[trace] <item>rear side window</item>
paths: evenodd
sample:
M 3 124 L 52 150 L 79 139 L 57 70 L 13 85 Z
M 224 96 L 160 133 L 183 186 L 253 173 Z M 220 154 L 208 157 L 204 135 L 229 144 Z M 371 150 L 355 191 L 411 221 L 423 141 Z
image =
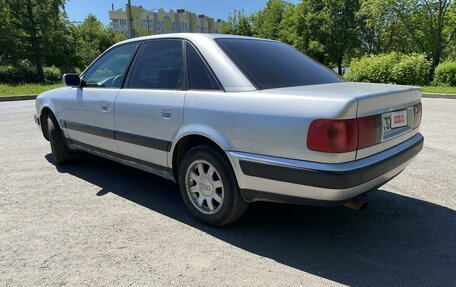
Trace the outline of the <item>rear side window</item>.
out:
M 187 43 L 186 46 L 187 68 L 189 89 L 208 90 L 221 90 L 217 82 L 210 71 L 201 57 L 195 49 L 191 44 Z
M 250 39 L 221 38 L 215 40 L 222 49 L 254 85 L 259 89 L 268 89 L 284 87 L 298 86 L 342 82 L 343 80 L 327 68 L 286 44 L 273 41 Z
M 132 71 L 129 82 L 128 88 L 145 89 L 180 89 L 182 86 L 183 74 L 183 42 L 180 40 L 155 40 L 147 42 L 141 51 Z

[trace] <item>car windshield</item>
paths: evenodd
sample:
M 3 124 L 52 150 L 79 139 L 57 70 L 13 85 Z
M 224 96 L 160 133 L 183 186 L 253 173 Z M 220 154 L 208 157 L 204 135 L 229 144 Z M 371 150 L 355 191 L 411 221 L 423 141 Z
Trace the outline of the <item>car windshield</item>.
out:
M 226 38 L 214 39 L 222 49 L 252 83 L 259 89 L 267 89 L 296 86 L 335 83 L 344 81 L 332 71 L 288 45 L 280 42 L 256 39 Z

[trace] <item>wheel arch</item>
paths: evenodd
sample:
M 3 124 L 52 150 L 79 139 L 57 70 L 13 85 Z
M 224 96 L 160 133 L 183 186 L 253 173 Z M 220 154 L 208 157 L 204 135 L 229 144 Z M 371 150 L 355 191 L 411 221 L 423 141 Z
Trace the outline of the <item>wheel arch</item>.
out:
M 229 147 L 228 142 L 222 137 L 220 135 L 212 136 L 205 132 L 186 132 L 177 137 L 172 146 L 170 154 L 168 159 L 169 165 L 172 170 L 172 175 L 177 183 L 178 175 L 179 165 L 184 155 L 192 148 L 196 146 L 204 144 L 208 145 L 212 147 L 222 155 L 228 162 L 232 166 L 231 162 L 227 156 L 225 152 Z
M 47 106 L 43 106 L 40 112 L 40 124 L 41 130 L 45 139 L 49 141 L 50 140 L 49 137 L 47 123 L 47 119 L 49 115 L 53 115 L 55 118 L 55 115 L 51 108 Z

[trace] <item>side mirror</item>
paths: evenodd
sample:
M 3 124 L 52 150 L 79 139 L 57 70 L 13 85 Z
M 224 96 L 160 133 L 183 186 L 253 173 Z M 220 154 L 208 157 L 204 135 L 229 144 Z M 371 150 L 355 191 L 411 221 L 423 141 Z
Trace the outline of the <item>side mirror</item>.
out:
M 67 73 L 69 74 L 64 74 L 62 77 L 62 82 L 67 86 L 76 87 L 80 87 L 81 85 L 81 80 L 79 76 L 79 75 L 72 73 Z

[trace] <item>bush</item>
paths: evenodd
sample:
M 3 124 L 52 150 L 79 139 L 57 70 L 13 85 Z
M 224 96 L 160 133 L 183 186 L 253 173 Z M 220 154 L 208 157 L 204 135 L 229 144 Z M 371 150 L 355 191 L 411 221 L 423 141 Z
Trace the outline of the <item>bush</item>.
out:
M 37 75 L 34 67 L 29 61 L 23 61 L 18 64 L 14 66 L 0 66 L 0 83 L 14 84 L 23 83 L 33 83 L 37 81 Z M 49 67 L 44 67 L 44 74 L 47 82 L 58 82 L 61 78 L 61 73 L 59 69 L 54 66 Z
M 434 82 L 435 85 L 452 86 L 456 86 L 456 62 L 444 62 L 440 64 L 439 64 L 436 69 L 435 71 Z
M 49 67 L 45 67 L 44 69 L 44 72 L 45 78 L 47 82 L 56 82 L 60 80 L 61 80 L 62 76 L 61 72 L 57 67 L 53 66 Z
M 396 84 L 409 85 L 428 85 L 430 81 L 430 74 L 431 62 L 427 60 L 425 56 L 421 54 L 413 54 L 411 55 L 405 55 L 401 56 L 399 61 L 394 65 L 392 70 L 393 74 L 394 81 Z
M 32 82 L 36 81 L 36 73 L 34 67 L 27 61 L 21 61 L 18 65 L 14 66 L 0 66 L 0 82 L 13 84 L 14 83 L 28 82 Z
M 358 82 L 364 82 L 387 83 L 394 83 L 393 75 L 391 71 L 393 66 L 399 61 L 399 55 L 395 53 L 389 54 L 384 54 L 376 56 L 366 56 L 359 59 L 355 59 L 351 62 L 349 71 L 346 77 L 348 80 Z
M 426 59 L 424 55 L 417 54 L 407 55 L 403 55 L 395 53 L 388 54 L 382 54 L 375 56 L 366 56 L 352 61 L 350 67 L 349 72 L 346 77 L 349 81 L 363 82 L 386 83 L 413 85 L 425 85 L 429 84 L 429 74 L 431 63 Z

